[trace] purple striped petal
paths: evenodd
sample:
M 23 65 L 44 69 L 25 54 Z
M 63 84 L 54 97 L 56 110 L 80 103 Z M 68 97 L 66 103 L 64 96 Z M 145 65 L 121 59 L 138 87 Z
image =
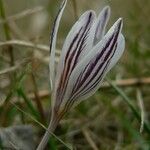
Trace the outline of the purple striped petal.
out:
M 116 51 L 114 55 L 113 56 L 113 57 L 110 62 L 109 66 L 107 68 L 106 72 L 109 72 L 111 69 L 118 61 L 122 55 L 124 51 L 125 47 L 125 39 L 123 35 L 121 33 L 118 38 Z
M 59 10 L 55 20 L 53 26 L 51 34 L 50 47 L 50 59 L 49 66 L 50 72 L 50 76 L 51 90 L 53 90 L 55 79 L 54 75 L 55 73 L 55 54 L 56 44 L 57 34 L 61 18 L 65 7 L 67 2 L 67 0 L 64 0 L 62 3 L 62 4 Z
M 66 109 L 70 108 L 73 104 L 79 101 L 79 99 L 84 99 L 88 97 L 94 93 L 100 86 L 100 84 L 105 75 L 106 75 L 108 67 L 110 64 L 116 52 L 118 45 L 118 41 L 122 27 L 122 19 L 119 19 L 108 32 L 103 38 L 92 50 L 77 66 L 72 73 L 69 79 L 69 80 L 65 94 L 63 107 Z
M 99 42 L 101 40 L 105 33 L 105 29 L 109 19 L 110 15 L 110 8 L 111 7 L 108 6 L 104 7 L 102 11 L 100 13 L 98 17 L 96 22 L 95 33 L 95 43 Z
M 57 82 L 56 80 L 55 93 L 57 94 L 53 96 L 56 100 L 57 106 L 55 107 L 59 107 L 65 93 L 69 78 L 72 72 L 76 66 L 79 62 L 85 51 L 89 51 L 92 47 L 92 43 L 94 42 L 88 42 L 90 38 L 89 36 L 90 30 L 92 26 L 93 22 L 95 18 L 95 13 L 92 11 L 87 11 L 87 12 L 83 14 L 79 20 L 73 27 L 67 37 L 64 45 L 62 51 L 61 57 L 59 62 L 58 67 L 56 78 Z

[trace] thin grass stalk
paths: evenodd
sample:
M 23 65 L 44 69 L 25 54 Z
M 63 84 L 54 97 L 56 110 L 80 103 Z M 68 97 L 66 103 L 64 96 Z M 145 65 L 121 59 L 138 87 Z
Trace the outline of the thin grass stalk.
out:
M 14 66 L 15 65 L 14 54 L 12 45 L 10 45 L 6 47 L 6 49 L 8 52 L 10 59 L 10 63 L 9 61 L 10 66 Z M 7 22 L 3 24 L 4 31 L 6 38 L 7 41 L 12 39 L 11 38 L 8 22 L 7 24 Z M 0 14 L 2 19 L 5 20 L 6 20 L 6 16 L 5 11 L 3 0 L 0 0 Z M 15 71 L 13 74 L 12 72 L 12 76 L 10 75 L 11 84 L 13 85 L 16 77 Z
M 34 88 L 35 101 L 37 106 L 37 108 L 39 112 L 41 120 L 45 125 L 46 121 L 43 108 L 42 105 L 39 94 L 37 93 L 39 93 L 38 90 L 35 78 L 33 73 L 32 71 L 31 76 Z
M 24 112 L 20 112 L 19 116 L 20 114 L 20 119 L 22 123 L 23 124 L 27 123 L 25 121 L 25 117 L 23 113 Z M 22 110 L 24 107 L 21 102 L 18 102 L 18 105 Z
M 118 116 L 119 119 L 122 125 L 126 130 L 127 128 L 127 130 L 132 137 L 140 143 L 140 145 L 139 143 L 140 147 L 144 150 L 148 150 L 144 147 L 147 147 L 144 138 L 141 134 L 142 133 L 140 133 L 132 126 L 130 121 L 129 121 L 127 117 L 126 119 L 126 115 L 114 107 L 107 101 L 107 102 L 102 99 L 104 103 L 108 106 L 112 113 L 113 113 L 117 116 Z
M 18 95 L 23 98 L 24 101 L 28 107 L 30 111 L 36 118 L 37 119 L 39 120 L 40 116 L 39 118 L 39 114 L 37 110 L 36 110 L 31 102 L 31 100 L 27 98 L 22 88 L 18 88 L 17 91 Z
M 144 102 L 143 101 L 142 94 L 140 90 L 140 89 L 137 88 L 137 92 L 136 90 L 137 94 L 137 96 L 138 104 L 140 108 L 141 112 L 141 120 L 140 133 L 144 132 L 143 131 L 144 125 L 144 120 L 146 120 L 145 111 Z
M 10 31 L 9 30 L 9 26 L 7 22 L 3 24 L 4 32 L 5 32 L 6 40 L 11 40 Z M 10 59 L 10 66 L 13 66 L 14 64 L 14 59 L 13 48 L 11 45 L 7 47 L 9 53 Z M 0 10 L 1 18 L 4 20 L 6 20 L 6 16 L 4 6 L 3 0 L 0 0 Z
M 0 118 L 1 117 L 2 118 L 1 121 L 2 119 L 1 123 L 4 127 L 6 123 L 5 124 L 7 117 L 6 116 L 9 104 L 11 99 L 16 91 L 16 90 L 18 86 L 18 85 L 21 81 L 24 76 L 24 73 L 20 75 L 14 84 L 12 88 L 11 86 L 11 89 L 7 95 L 4 101 L 4 103 L 1 108 Z
M 108 79 L 107 78 L 108 83 L 114 88 L 123 99 L 129 107 L 138 121 L 139 121 L 140 124 L 141 122 L 141 117 L 137 110 L 136 109 L 131 102 L 130 98 L 120 89 L 122 88 L 120 88 L 113 83 Z M 150 135 L 150 125 L 146 122 L 144 120 L 144 128 L 146 132 Z
M 7 119 L 6 115 L 9 107 L 7 106 L 9 106 L 9 102 L 13 95 L 13 91 L 10 91 L 5 100 L 4 103 L 1 108 L 0 119 L 1 117 L 1 123 L 0 123 L 2 126 L 6 126 L 6 119 Z

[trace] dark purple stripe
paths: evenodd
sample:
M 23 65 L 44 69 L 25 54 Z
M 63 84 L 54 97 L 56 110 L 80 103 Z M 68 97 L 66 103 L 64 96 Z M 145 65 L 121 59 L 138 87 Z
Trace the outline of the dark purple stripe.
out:
M 65 110 L 68 110 L 70 107 L 71 109 L 71 107 L 76 100 L 80 97 L 84 95 L 95 87 L 99 82 L 97 82 L 95 86 L 91 88 L 91 87 L 82 93 L 81 92 L 77 94 L 76 94 L 72 97 L 70 98 L 68 102 L 67 102 L 65 106 Z M 108 61 L 106 65 L 104 68 L 102 73 L 100 77 L 99 77 L 101 81 L 102 76 L 104 73 L 107 67 Z M 78 94 L 79 94 L 79 95 L 78 96 Z
M 100 53 L 99 56 L 98 54 L 94 62 L 90 64 L 88 70 L 86 72 L 84 77 L 80 83 L 80 85 L 79 83 L 77 89 L 79 89 L 87 79 L 91 73 L 92 71 L 96 66 L 98 62 L 98 61 L 103 55 L 105 51 L 109 46 L 109 45 L 111 42 L 113 38 L 113 35 L 112 35 L 109 40 L 105 47 L 103 49 Z M 103 64 L 101 64 L 100 66 L 101 68 Z M 92 62 L 91 60 L 90 62 Z M 84 76 L 84 73 L 83 74 Z
M 82 39 L 84 35 L 85 31 L 84 31 L 79 40 L 78 41 L 78 42 L 75 48 L 68 58 L 67 65 L 64 66 L 67 66 L 67 69 L 66 69 L 69 75 L 70 70 L 71 72 L 75 66 L 77 62 L 77 60 L 81 52 L 80 51 L 79 49 L 78 51 L 78 47 L 81 48 L 82 46 L 80 43 L 82 42 Z M 73 67 L 72 65 L 72 68 L 70 68 L 71 64 L 71 62 L 74 60 L 72 59 L 76 59 L 74 61 Z M 81 45 L 81 47 L 79 46 Z M 75 54 L 76 53 L 78 54 Z
M 56 23 L 59 15 L 61 11 L 64 6 L 65 2 L 65 0 L 64 0 L 62 4 L 59 9 L 53 24 L 52 27 L 52 28 L 50 36 L 50 52 L 51 54 L 52 44 L 52 43 L 54 36 Z
M 96 33 L 98 32 L 98 27 L 99 29 L 100 24 L 103 24 L 101 25 L 102 27 L 102 31 L 104 27 L 105 26 L 108 14 L 108 11 L 105 11 L 104 14 L 103 18 L 105 19 L 101 21 L 102 20 L 99 21 L 97 26 L 95 34 Z
M 66 104 L 65 106 L 65 110 L 67 110 L 72 106 L 75 101 L 76 99 L 77 101 L 77 98 L 86 94 L 89 89 L 88 88 L 85 92 L 84 90 L 84 93 L 79 92 L 72 96 Z M 105 69 L 105 68 L 104 67 L 104 69 Z M 104 71 L 104 70 L 103 69 L 103 71 Z M 93 86 L 93 88 L 94 88 L 94 87 Z M 79 94 L 79 95 L 78 96 L 78 94 Z
M 79 31 L 74 38 L 70 45 L 66 55 L 65 58 L 65 64 L 67 60 L 69 55 L 70 55 L 70 52 L 73 46 L 78 38 L 79 35 L 83 27 L 81 27 Z
M 90 13 L 88 20 L 85 27 L 84 28 L 85 30 L 81 33 L 83 34 L 81 35 L 79 40 L 78 41 L 76 48 L 73 50 L 76 50 L 80 43 L 80 42 L 84 35 L 88 25 L 89 25 L 91 17 L 92 14 Z M 73 45 L 74 42 L 72 42 L 66 55 L 65 61 L 69 56 L 69 54 Z M 81 31 L 82 28 L 83 30 L 83 27 L 79 30 Z M 79 32 L 79 33 L 80 33 L 80 32 Z
M 80 83 L 83 76 L 83 74 L 87 68 L 88 68 L 89 64 L 87 64 L 83 71 L 82 71 L 78 77 L 74 86 L 72 90 L 71 96 L 72 95 L 76 92 L 76 91 L 78 88 L 78 84 Z
M 77 95 L 81 93 L 81 91 L 83 92 L 82 95 L 86 94 L 88 91 L 92 90 L 100 82 L 101 78 L 104 73 L 105 70 L 106 70 L 109 63 L 113 56 L 117 47 L 117 46 L 115 46 L 114 51 L 111 57 L 110 58 L 107 62 L 105 62 L 106 63 L 106 66 L 104 68 L 100 76 L 98 78 L 88 89 L 86 89 L 88 87 L 88 84 L 86 86 L 84 86 L 84 88 L 82 88 L 82 90 L 79 91 L 75 95 L 76 98 L 78 96 L 79 97 L 80 95 Z M 116 44 L 117 45 L 117 44 Z M 105 68 L 106 68 L 106 69 Z M 90 82 L 89 82 L 90 83 Z M 86 90 L 85 89 L 86 89 Z M 83 90 L 83 91 L 82 90 Z M 85 91 L 84 91 L 85 90 Z
M 85 27 L 85 31 L 82 32 L 84 33 L 83 36 L 79 39 L 81 40 L 80 44 L 81 43 L 77 52 L 77 53 L 74 63 L 73 67 L 75 67 L 76 63 L 77 65 L 78 59 L 83 49 L 84 44 L 88 36 L 87 36 L 89 32 L 90 28 L 90 24 L 92 15 L 92 13 L 90 13 L 87 23 Z
M 60 83 L 58 88 L 59 90 L 58 94 L 59 92 L 59 95 L 61 90 L 61 96 L 62 97 L 58 96 L 60 100 L 61 99 L 62 101 L 65 91 L 66 91 L 66 87 L 68 82 L 69 77 L 71 73 L 69 70 L 70 70 L 71 62 L 72 61 L 74 56 L 75 56 L 75 52 L 76 52 L 74 49 L 73 51 L 70 57 L 69 58 L 69 54 L 68 52 L 66 59 L 67 57 L 66 62 L 65 66 L 64 64 L 65 67 L 63 71 L 63 75 L 62 73 Z M 91 18 L 92 14 L 91 12 L 89 15 L 89 18 L 85 27 L 85 29 L 82 34 L 79 40 L 78 41 L 77 45 L 75 49 L 77 49 L 79 45 L 82 41 L 81 39 L 83 39 L 84 35 L 87 35 L 85 34 L 89 32 L 87 31 L 86 31 L 88 26 L 90 23 Z M 71 51 L 71 49 L 73 46 L 73 41 L 72 43 L 69 51 Z M 65 81 L 62 81 L 62 79 L 65 79 Z M 64 82 L 66 83 L 63 83 Z
M 112 44 L 110 48 L 110 49 L 106 55 L 104 59 L 104 62 L 107 61 L 107 60 L 109 57 L 111 53 L 114 48 L 115 43 L 116 44 L 120 28 L 121 24 L 119 24 L 118 28 L 118 32 L 117 30 L 116 34 L 112 35 L 112 36 L 106 45 L 103 50 L 100 54 L 101 55 L 98 55 L 93 64 L 92 62 L 87 72 L 86 73 L 86 74 L 83 79 L 80 83 L 76 89 L 78 90 L 84 83 L 90 75 L 92 71 L 95 67 L 98 62 L 99 59 L 101 58 L 105 51 L 108 47 L 112 40 L 113 40 Z M 82 89 L 86 88 L 91 81 L 95 78 L 99 71 L 102 67 L 104 63 L 101 63 L 99 67 L 97 69 L 93 75 L 90 80 Z
M 119 23 L 118 31 L 117 31 L 115 35 L 114 33 L 113 41 L 109 51 L 108 52 L 105 57 L 103 61 L 106 62 L 111 54 L 113 52 L 113 56 L 116 49 L 116 47 L 115 46 L 117 43 L 117 41 L 120 29 L 120 25 Z M 100 65 L 97 69 L 93 76 L 93 78 L 91 78 L 89 82 L 91 82 L 101 68 L 104 63 L 100 64 Z M 114 52 L 112 51 L 114 50 Z M 99 57 L 99 59 L 100 59 L 100 58 Z M 98 60 L 97 59 L 97 61 L 98 61 Z M 87 85 L 86 84 L 86 86 L 87 86 Z M 115 47 L 115 48 L 114 48 L 114 47 Z
M 108 61 L 102 72 L 98 79 L 92 84 L 94 85 L 89 86 L 91 87 L 85 90 L 84 88 L 84 90 L 79 92 L 75 95 L 74 96 L 73 100 L 74 99 L 78 99 L 77 98 L 82 96 L 86 94 L 90 91 L 95 88 L 95 87 L 102 79 L 102 77 L 107 67 Z
M 78 41 L 77 45 L 73 51 L 70 55 L 69 57 L 68 55 L 68 60 L 64 66 L 65 66 L 64 70 L 66 71 L 65 79 L 67 80 L 69 77 L 75 66 L 77 62 L 78 56 L 79 58 L 78 53 L 80 56 L 80 52 L 79 50 L 79 54 L 77 50 L 80 45 L 82 46 L 80 43 L 82 42 L 82 38 L 83 38 L 85 33 L 88 33 L 86 31 L 86 27 L 84 32 L 83 30 L 83 33 Z M 71 64 L 74 59 L 74 63 L 71 68 Z M 75 54 L 76 53 L 78 54 Z M 66 83 L 67 85 L 67 82 Z
M 88 34 L 89 28 L 87 31 L 87 28 L 90 22 L 91 18 L 91 14 L 90 12 L 89 18 L 85 27 L 85 29 L 82 34 L 78 41 L 77 45 L 74 49 L 71 55 L 70 54 L 70 58 L 69 55 L 67 56 L 69 60 L 67 61 L 69 62 L 65 62 L 68 64 L 64 66 L 67 66 L 66 70 L 68 71 L 66 71 L 69 75 L 70 70 L 69 72 L 70 69 L 72 72 L 73 69 L 74 66 L 75 68 L 75 66 L 77 62 L 77 60 L 81 52 L 80 49 L 81 49 L 83 45 L 81 45 L 85 42 L 82 43 L 83 40 L 84 42 L 84 35 L 86 37 L 87 32 Z M 75 62 L 72 68 L 72 69 L 70 68 L 72 60 L 73 60 L 73 57 L 75 57 L 75 61 L 73 62 Z M 74 54 L 77 53 L 77 55 Z M 76 50 L 79 49 L 78 51 Z
M 109 50 L 109 52 L 105 57 L 105 59 L 104 59 L 106 62 L 106 64 L 102 72 L 96 81 L 87 89 L 81 93 L 81 91 L 80 91 L 71 97 L 70 98 L 68 102 L 65 107 L 66 110 L 71 107 L 76 99 L 86 94 L 97 86 L 97 85 L 102 79 L 103 75 L 105 72 L 111 60 L 115 53 L 117 47 L 117 43 L 116 43 L 120 29 L 121 25 L 121 22 L 118 27 L 118 31 L 114 37 L 114 40 L 112 44 L 110 49 L 112 50 L 113 49 L 114 49 L 113 53 L 111 57 L 109 58 L 110 55 L 111 54 Z M 108 58 L 110 59 L 107 61 L 106 60 L 108 59 Z
M 91 90 L 101 81 L 102 77 L 110 62 L 110 61 L 114 55 L 115 51 L 117 47 L 117 43 L 115 47 L 114 49 L 115 49 L 111 57 L 107 62 L 105 67 L 104 68 L 101 74 L 98 78 L 90 87 L 90 89 L 89 87 L 86 91 L 85 90 L 83 95 L 90 91 Z M 89 83 L 90 83 L 90 82 L 89 81 Z M 87 86 L 86 85 L 86 87 L 87 87 Z M 85 88 L 84 87 L 84 89 L 85 89 Z M 80 92 L 79 91 L 79 93 L 80 93 Z
M 97 81 L 94 82 L 92 86 L 89 87 L 91 88 L 89 88 L 84 91 L 83 92 L 81 95 L 77 95 L 79 96 L 77 97 L 82 96 L 86 94 L 90 91 L 94 89 L 99 83 L 102 79 L 104 73 L 107 68 L 107 67 L 109 63 L 107 61 L 107 63 L 102 72 L 100 76 Z
M 66 55 L 67 57 L 66 56 L 64 66 L 66 66 L 66 63 L 68 62 L 66 62 L 70 52 L 73 46 L 78 38 L 79 35 L 82 29 L 82 26 L 79 31 L 74 38 L 70 45 L 69 50 L 68 50 Z M 63 78 L 65 69 L 64 67 L 60 80 L 59 87 L 59 92 L 62 84 L 63 86 Z
M 86 46 L 85 42 L 88 36 L 87 36 L 89 31 L 88 29 L 86 36 L 85 34 L 85 38 L 84 36 L 80 44 L 79 49 L 77 52 L 74 62 L 74 63 L 71 70 L 72 71 L 78 62 L 79 57 L 81 53 L 84 49 Z
M 69 70 L 67 68 L 68 71 L 66 72 L 72 72 L 72 71 L 76 65 L 78 61 L 79 55 L 80 57 L 81 51 L 84 49 L 82 48 L 86 46 L 84 44 L 85 42 L 90 28 L 89 24 L 90 25 L 92 13 L 90 13 L 89 16 L 88 20 L 85 27 L 84 26 L 85 29 L 80 37 L 80 39 L 79 39 L 77 44 L 76 47 L 75 47 L 73 52 L 71 52 L 75 54 L 73 54 L 74 56 L 74 60 L 73 58 L 71 59 L 75 61 L 74 62 L 71 69 L 70 67 Z

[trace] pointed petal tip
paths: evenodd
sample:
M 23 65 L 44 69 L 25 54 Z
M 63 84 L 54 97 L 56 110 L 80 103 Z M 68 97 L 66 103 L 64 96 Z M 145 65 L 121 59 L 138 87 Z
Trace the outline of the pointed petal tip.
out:
M 63 0 L 62 4 L 63 4 L 67 3 L 67 0 Z
M 122 29 L 123 23 L 123 18 L 120 18 L 118 19 L 119 21 L 118 25 L 120 30 Z
M 91 18 L 93 21 L 96 17 L 96 15 L 95 11 L 91 10 L 88 10 L 82 14 L 78 20 L 79 23 L 81 20 L 85 20 L 84 21 L 88 19 L 89 18 Z
M 102 10 L 100 14 L 103 14 L 101 15 L 105 18 L 109 18 L 110 16 L 111 10 L 110 6 L 106 5 L 108 6 L 105 6 Z
M 119 26 L 123 24 L 123 18 L 119 18 L 118 21 Z
M 124 19 L 120 18 L 116 21 L 115 25 L 116 23 L 116 27 L 115 28 L 117 32 L 118 30 L 121 31 L 122 29 L 123 24 L 123 20 Z
M 93 10 L 88 10 L 87 13 L 88 11 L 89 15 L 96 15 L 95 11 Z
M 108 5 L 104 7 L 103 10 L 104 11 L 110 13 L 111 9 L 109 5 Z
M 123 22 L 123 18 L 120 17 L 118 20 L 118 22 L 122 23 Z
M 93 14 L 95 12 L 92 10 L 88 10 L 88 14 L 89 16 Z
M 60 7 L 61 8 L 65 7 L 67 3 L 67 0 L 63 0 Z
M 87 17 L 90 18 L 94 18 L 92 19 L 96 18 L 96 14 L 94 10 L 88 10 L 87 13 Z
M 55 82 L 55 50 L 56 46 L 57 34 L 61 18 L 64 10 L 67 3 L 67 0 L 63 0 L 60 7 L 58 11 L 58 13 L 53 24 L 52 30 L 51 33 L 50 48 L 50 60 L 49 65 L 50 71 L 50 75 L 51 89 L 53 89 Z

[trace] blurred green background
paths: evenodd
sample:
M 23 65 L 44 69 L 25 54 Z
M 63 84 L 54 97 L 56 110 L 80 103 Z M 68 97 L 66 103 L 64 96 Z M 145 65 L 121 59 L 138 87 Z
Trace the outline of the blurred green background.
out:
M 57 50 L 60 51 L 66 36 L 71 27 L 82 13 L 89 9 L 93 9 L 98 14 L 103 7 L 107 5 L 111 6 L 111 16 L 108 24 L 107 29 L 121 16 L 124 22 L 123 31 L 126 41 L 126 45 L 125 52 L 119 62 L 107 76 L 111 83 L 115 83 L 115 87 L 105 82 L 100 90 L 93 96 L 70 111 L 67 115 L 61 122 L 56 133 L 57 136 L 74 149 L 81 150 L 131 150 L 150 149 L 150 124 L 148 121 L 150 118 L 150 41 L 150 0 L 68 0 L 68 2 L 62 18 L 59 30 L 57 45 Z M 21 124 L 31 124 L 36 131 L 37 142 L 44 131 L 28 114 L 46 126 L 46 122 L 50 107 L 50 91 L 49 80 L 48 59 L 49 54 L 48 50 L 50 33 L 53 23 L 61 2 L 60 0 L 0 0 L 1 13 L 0 20 L 0 127 L 6 127 Z M 67 147 L 55 138 L 49 144 L 48 149 L 67 149 Z M 148 130 L 144 128 L 140 133 L 141 121 L 140 114 L 144 115 L 143 119 L 146 123 Z M 23 44 L 16 44 L 23 41 Z M 17 107 L 21 108 L 20 111 Z M 138 113 L 139 117 L 135 114 Z

